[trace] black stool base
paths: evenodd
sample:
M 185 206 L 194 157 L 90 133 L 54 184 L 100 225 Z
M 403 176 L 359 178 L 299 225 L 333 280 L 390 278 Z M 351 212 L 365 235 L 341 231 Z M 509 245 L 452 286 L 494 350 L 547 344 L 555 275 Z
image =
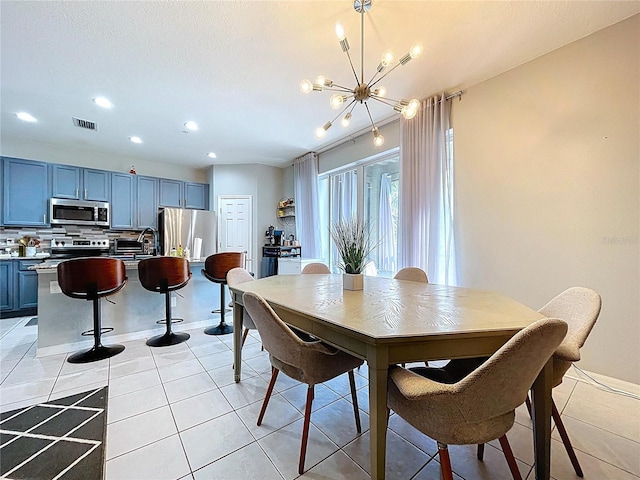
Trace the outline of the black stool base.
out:
M 221 310 L 219 309 L 214 309 L 216 310 L 212 310 L 211 313 L 217 314 L 221 313 Z M 226 309 L 225 307 L 225 312 L 231 312 L 232 310 L 231 308 L 227 307 Z
M 153 347 L 160 347 L 174 345 L 187 341 L 190 337 L 190 335 L 186 333 L 178 333 L 170 332 L 172 333 L 167 333 L 153 337 L 147 340 L 146 345 Z
M 102 360 L 116 355 L 122 352 L 125 348 L 125 346 L 116 344 L 107 346 L 99 345 L 98 347 L 94 347 L 86 351 L 76 353 L 68 357 L 67 360 L 70 363 L 87 363 Z
M 209 327 L 204 330 L 204 333 L 208 335 L 223 335 L 233 333 L 233 326 L 226 324 L 225 322 L 221 322 L 220 324 L 214 327 Z

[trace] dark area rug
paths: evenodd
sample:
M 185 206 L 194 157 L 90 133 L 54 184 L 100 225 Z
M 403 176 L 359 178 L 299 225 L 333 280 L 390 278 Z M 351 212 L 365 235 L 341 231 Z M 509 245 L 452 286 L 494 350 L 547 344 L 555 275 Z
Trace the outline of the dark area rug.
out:
M 53 480 L 99 480 L 103 479 L 104 449 L 106 426 L 107 386 L 82 393 L 0 414 L 0 477 L 14 479 Z
M 25 327 L 33 326 L 37 326 L 38 324 L 38 318 L 36 317 L 32 317 L 25 325 Z

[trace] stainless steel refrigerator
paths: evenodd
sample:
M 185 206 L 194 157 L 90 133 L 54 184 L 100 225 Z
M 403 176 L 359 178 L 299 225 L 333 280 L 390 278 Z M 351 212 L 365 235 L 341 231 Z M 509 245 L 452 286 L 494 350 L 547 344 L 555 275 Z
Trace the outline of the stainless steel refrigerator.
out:
M 185 252 L 188 248 L 188 256 L 193 260 L 203 259 L 217 252 L 217 220 L 215 212 L 211 211 L 173 208 L 160 209 L 158 223 L 159 232 L 160 254 L 169 256 L 173 248 L 177 251 L 182 248 Z

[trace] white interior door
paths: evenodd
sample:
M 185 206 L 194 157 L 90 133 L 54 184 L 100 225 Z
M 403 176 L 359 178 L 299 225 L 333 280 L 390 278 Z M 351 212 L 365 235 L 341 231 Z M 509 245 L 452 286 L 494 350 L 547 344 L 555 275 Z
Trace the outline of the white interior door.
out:
M 228 196 L 218 196 L 219 225 L 218 227 L 219 237 L 218 252 L 245 252 L 246 264 L 245 268 L 250 271 L 254 271 L 253 265 L 252 242 L 252 195 L 230 195 Z

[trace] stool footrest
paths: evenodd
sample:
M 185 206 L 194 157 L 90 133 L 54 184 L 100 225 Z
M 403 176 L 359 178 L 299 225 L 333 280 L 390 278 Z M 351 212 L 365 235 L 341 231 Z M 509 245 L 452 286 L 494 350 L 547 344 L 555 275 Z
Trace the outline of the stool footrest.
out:
M 114 330 L 114 327 L 102 327 L 100 330 L 100 335 L 110 332 Z M 82 336 L 93 336 L 95 331 L 96 330 L 91 329 L 81 333 Z
M 171 321 L 172 324 L 179 323 L 184 321 L 184 319 L 180 318 L 172 318 Z M 162 319 L 155 322 L 158 324 L 166 324 L 166 319 Z

